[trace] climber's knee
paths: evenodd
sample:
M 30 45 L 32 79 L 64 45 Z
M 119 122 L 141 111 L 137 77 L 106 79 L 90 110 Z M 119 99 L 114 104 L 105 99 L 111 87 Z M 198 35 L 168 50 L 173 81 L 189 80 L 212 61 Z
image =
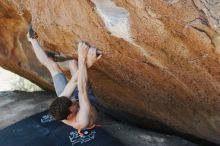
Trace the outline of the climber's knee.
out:
M 50 59 L 49 59 L 46 66 L 50 72 L 53 77 L 55 75 L 62 72 L 58 64 L 52 60 Z

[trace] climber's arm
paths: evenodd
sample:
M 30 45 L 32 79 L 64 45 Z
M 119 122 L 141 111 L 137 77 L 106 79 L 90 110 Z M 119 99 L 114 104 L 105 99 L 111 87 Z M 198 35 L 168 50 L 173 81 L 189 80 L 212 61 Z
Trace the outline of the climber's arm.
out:
M 79 95 L 78 93 L 79 99 L 79 105 L 80 107 L 76 117 L 79 124 L 80 125 L 78 131 L 79 132 L 89 124 L 89 117 L 91 106 L 87 93 L 87 74 L 86 61 L 86 57 L 88 53 L 89 48 L 88 47 L 86 44 L 81 42 L 79 45 L 78 52 L 79 52 L 78 56 L 78 64 L 79 68 L 78 75 L 78 85 Z
M 78 75 L 76 73 L 76 75 L 71 77 L 71 78 L 65 87 L 63 91 L 59 96 L 60 97 L 64 97 L 62 96 L 67 97 L 69 97 L 67 98 L 71 97 L 74 91 L 77 86 L 77 79 Z
M 37 58 L 40 62 L 42 64 L 45 66 L 48 66 L 48 62 L 50 62 L 50 60 L 47 56 L 43 49 L 41 47 L 37 40 L 38 39 L 33 39 L 29 37 L 29 33 L 27 36 L 29 41 L 31 42 L 33 49 Z
M 44 51 L 43 48 L 42 49 L 40 45 L 37 40 L 38 39 L 30 38 L 29 34 L 28 32 L 27 37 L 28 41 L 31 42 L 34 52 L 36 56 L 40 63 L 44 65 L 50 72 L 52 76 L 56 75 L 56 74 L 61 72 L 61 71 L 58 64 L 52 60 L 48 58 L 48 57 Z
M 76 62 L 71 63 L 69 67 L 71 72 L 72 77 L 71 79 L 66 86 L 64 90 L 59 97 L 65 96 L 66 97 L 71 97 L 72 94 L 77 85 L 78 75 L 78 69 L 77 60 Z M 94 63 L 100 59 L 102 55 L 100 55 L 97 57 L 96 53 L 97 49 L 93 47 L 91 47 L 91 49 L 90 47 L 87 55 L 86 58 L 86 64 L 87 68 L 91 67 Z

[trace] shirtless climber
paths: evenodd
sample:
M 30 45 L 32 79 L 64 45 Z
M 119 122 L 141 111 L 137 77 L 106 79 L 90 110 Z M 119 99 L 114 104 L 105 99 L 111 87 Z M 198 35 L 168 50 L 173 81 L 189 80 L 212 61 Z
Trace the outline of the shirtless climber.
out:
M 78 43 L 78 62 L 75 60 L 69 60 L 69 67 L 71 74 L 71 78 L 68 83 L 64 74 L 61 70 L 59 64 L 50 59 L 46 54 L 39 44 L 37 40 L 32 35 L 29 30 L 29 32 L 27 35 L 28 41 L 32 44 L 35 54 L 38 59 L 49 71 L 53 79 L 53 81 L 58 98 L 55 99 L 50 106 L 49 112 L 56 120 L 60 120 L 64 123 L 78 130 L 78 132 L 81 136 L 84 135 L 80 132 L 84 129 L 90 129 L 95 126 L 96 118 L 96 111 L 94 107 L 91 103 L 94 103 L 95 98 L 93 94 L 91 86 L 87 86 L 87 82 L 88 78 L 87 73 L 87 68 L 91 67 L 95 62 L 101 58 L 101 55 L 97 56 L 97 49 L 93 47 L 89 47 L 86 43 L 82 42 Z M 78 86 L 78 91 L 77 89 Z

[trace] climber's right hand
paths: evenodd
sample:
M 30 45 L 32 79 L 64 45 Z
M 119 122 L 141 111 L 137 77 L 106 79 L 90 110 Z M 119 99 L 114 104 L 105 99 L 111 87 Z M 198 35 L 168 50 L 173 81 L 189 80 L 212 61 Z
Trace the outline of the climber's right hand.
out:
M 78 55 L 79 59 L 86 59 L 87 53 L 88 55 L 89 47 L 85 42 L 81 41 L 80 41 L 78 45 Z

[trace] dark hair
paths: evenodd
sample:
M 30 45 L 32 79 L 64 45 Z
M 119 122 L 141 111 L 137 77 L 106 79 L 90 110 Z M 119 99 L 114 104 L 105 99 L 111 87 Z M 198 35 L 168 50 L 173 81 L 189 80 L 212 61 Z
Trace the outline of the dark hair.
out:
M 72 102 L 69 98 L 65 97 L 59 97 L 55 99 L 52 103 L 49 108 L 49 114 L 55 118 L 57 120 L 62 120 L 67 119 L 68 115 L 72 112 L 69 109 L 73 103 Z

